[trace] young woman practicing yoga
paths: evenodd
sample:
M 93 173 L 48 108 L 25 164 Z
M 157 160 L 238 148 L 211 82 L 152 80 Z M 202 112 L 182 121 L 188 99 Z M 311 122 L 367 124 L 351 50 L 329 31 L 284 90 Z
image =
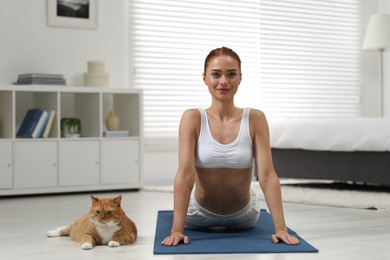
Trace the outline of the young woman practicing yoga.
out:
M 174 183 L 174 214 L 171 234 L 162 241 L 163 245 L 174 246 L 180 243 L 188 244 L 190 239 L 185 234 L 185 229 L 205 229 L 213 227 L 224 227 L 230 229 L 245 229 L 253 227 L 259 218 L 260 206 L 259 200 L 250 189 L 252 178 L 254 161 L 258 171 L 258 179 L 273 220 L 275 231 L 271 238 L 276 243 L 282 241 L 287 244 L 298 244 L 299 240 L 288 233 L 284 217 L 279 179 L 274 169 L 269 141 L 269 128 L 264 113 L 256 109 L 235 107 L 234 98 L 241 81 L 241 62 L 239 56 L 231 49 L 223 47 L 211 51 L 205 59 L 203 77 L 203 81 L 207 86 L 212 98 L 211 106 L 206 109 L 190 109 L 184 112 L 181 119 L 179 130 L 179 164 Z

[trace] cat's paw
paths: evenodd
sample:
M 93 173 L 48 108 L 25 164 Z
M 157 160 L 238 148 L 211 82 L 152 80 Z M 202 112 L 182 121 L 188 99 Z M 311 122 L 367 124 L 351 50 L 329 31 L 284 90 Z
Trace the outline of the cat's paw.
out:
M 58 237 L 59 236 L 59 232 L 58 232 L 55 230 L 50 230 L 52 231 L 47 231 L 46 233 L 47 237 Z
M 119 247 L 120 245 L 120 243 L 116 241 L 109 241 L 108 246 L 111 247 Z
M 47 231 L 46 233 L 47 237 L 57 237 L 61 236 L 60 232 L 67 227 L 65 226 L 61 226 L 63 227 L 59 227 L 53 230 Z
M 81 249 L 84 250 L 89 250 L 93 248 L 92 244 L 85 242 L 87 243 L 84 243 L 81 245 Z

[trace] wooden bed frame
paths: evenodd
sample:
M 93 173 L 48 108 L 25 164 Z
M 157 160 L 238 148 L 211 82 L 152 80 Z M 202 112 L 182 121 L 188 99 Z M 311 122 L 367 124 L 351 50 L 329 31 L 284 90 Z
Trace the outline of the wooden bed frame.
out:
M 288 149 L 272 148 L 273 163 L 279 177 L 283 178 L 287 178 L 331 180 L 359 182 L 376 184 L 390 186 L 390 152 L 374 152 L 358 151 L 348 152 L 326 151 L 321 151 L 297 149 Z

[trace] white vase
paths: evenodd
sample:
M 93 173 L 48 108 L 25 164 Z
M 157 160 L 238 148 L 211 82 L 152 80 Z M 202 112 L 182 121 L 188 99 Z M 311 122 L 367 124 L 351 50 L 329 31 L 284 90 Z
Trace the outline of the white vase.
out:
M 88 68 L 88 72 L 87 72 L 83 74 L 84 78 L 84 86 L 107 87 L 111 86 L 110 85 L 110 77 L 109 73 L 106 72 L 106 67 L 104 62 L 102 61 L 89 61 L 87 62 Z

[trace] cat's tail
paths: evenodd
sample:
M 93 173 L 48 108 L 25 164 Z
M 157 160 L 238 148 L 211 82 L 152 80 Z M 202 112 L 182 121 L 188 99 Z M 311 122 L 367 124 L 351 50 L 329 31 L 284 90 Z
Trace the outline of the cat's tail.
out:
M 49 237 L 54 237 L 65 236 L 69 236 L 70 226 L 62 226 L 53 230 L 47 231 L 46 234 Z

